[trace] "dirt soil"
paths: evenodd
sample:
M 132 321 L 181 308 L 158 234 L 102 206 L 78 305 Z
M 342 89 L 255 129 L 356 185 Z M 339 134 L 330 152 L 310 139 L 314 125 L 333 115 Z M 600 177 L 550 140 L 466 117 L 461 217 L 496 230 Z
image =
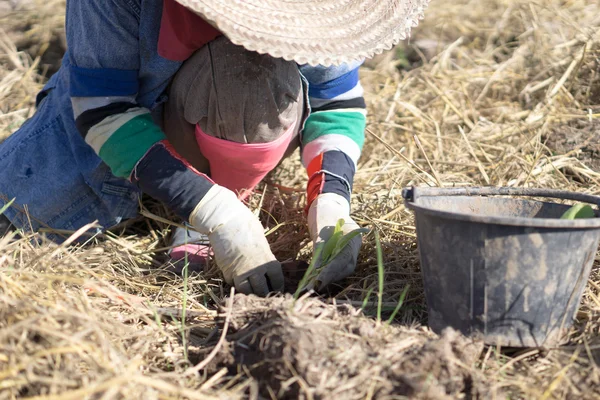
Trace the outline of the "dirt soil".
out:
M 575 156 L 595 171 L 600 171 L 600 121 L 596 119 L 591 121 L 584 119 L 579 119 L 560 125 L 552 127 L 548 135 L 542 138 L 553 154 L 559 154 L 563 155 L 568 154 Z
M 447 330 L 439 337 L 422 329 L 394 325 L 382 327 L 352 307 L 328 305 L 317 299 L 309 298 L 295 302 L 291 296 L 264 299 L 253 296 L 236 295 L 231 310 L 223 310 L 231 325 L 225 342 L 211 366 L 216 371 L 225 367 L 234 375 L 241 369 L 245 370 L 257 380 L 261 396 L 289 399 L 352 399 L 377 398 L 384 399 L 401 396 L 432 399 L 473 398 L 486 398 L 489 391 L 489 382 L 470 367 L 479 359 L 484 344 L 466 338 L 451 329 Z

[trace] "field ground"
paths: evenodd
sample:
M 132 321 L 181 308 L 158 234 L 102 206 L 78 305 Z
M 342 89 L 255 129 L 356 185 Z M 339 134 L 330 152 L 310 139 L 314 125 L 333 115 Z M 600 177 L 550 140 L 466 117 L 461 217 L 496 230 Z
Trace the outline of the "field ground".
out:
M 162 206 L 148 200 L 143 203 L 145 217 L 129 221 L 78 246 L 37 245 L 28 239 L 0 241 L 0 398 L 89 399 L 201 399 L 222 398 L 385 399 L 412 398 L 585 399 L 600 398 L 600 274 L 595 266 L 566 344 L 558 348 L 511 351 L 485 346 L 449 330 L 439 337 L 428 329 L 413 219 L 403 205 L 400 192 L 406 185 L 499 185 L 558 188 L 594 194 L 600 193 L 600 122 L 600 2 L 587 0 L 433 0 L 424 20 L 407 43 L 366 63 L 361 73 L 369 109 L 369 131 L 356 179 L 352 213 L 360 224 L 381 232 L 386 280 L 383 293 L 384 319 L 388 318 L 408 284 L 409 292 L 392 324 L 375 321 L 378 276 L 373 232 L 366 237 L 356 273 L 328 296 L 306 298 L 294 304 L 289 295 L 267 299 L 239 296 L 226 300 L 229 290 L 222 284 L 214 267 L 185 281 L 169 272 L 164 253 L 173 218 Z M 35 94 L 58 65 L 63 49 L 63 0 L 0 0 L 0 136 L 5 137 L 32 115 Z M 273 230 L 268 237 L 279 260 L 307 259 L 311 251 L 302 217 L 304 174 L 296 155 L 275 172 L 252 200 L 264 223 Z

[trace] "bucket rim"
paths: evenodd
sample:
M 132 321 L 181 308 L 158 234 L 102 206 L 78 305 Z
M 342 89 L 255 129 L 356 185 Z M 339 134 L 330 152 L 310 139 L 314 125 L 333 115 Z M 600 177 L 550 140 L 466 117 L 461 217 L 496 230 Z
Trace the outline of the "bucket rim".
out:
M 402 195 L 408 208 L 416 212 L 420 212 L 433 216 L 450 219 L 478 223 L 539 228 L 584 229 L 600 229 L 600 218 L 592 218 L 571 220 L 551 218 L 534 218 L 477 215 L 457 212 L 443 211 L 437 209 L 416 204 L 417 200 L 421 197 L 476 196 L 510 196 L 543 197 L 554 199 L 571 200 L 591 204 L 600 209 L 600 196 L 596 196 L 587 194 L 553 189 L 502 187 L 457 187 L 449 188 L 427 187 L 411 187 L 403 188 Z

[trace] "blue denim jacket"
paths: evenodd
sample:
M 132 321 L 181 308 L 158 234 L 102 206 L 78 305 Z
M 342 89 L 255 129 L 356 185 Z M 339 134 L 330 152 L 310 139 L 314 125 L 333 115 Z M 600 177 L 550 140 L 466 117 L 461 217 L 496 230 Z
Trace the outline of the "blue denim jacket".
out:
M 166 100 L 165 89 L 181 64 L 158 56 L 157 47 L 163 0 L 67 0 L 66 27 L 68 48 L 59 71 L 51 78 L 37 97 L 38 111 L 21 128 L 0 145 L 0 202 L 5 203 L 15 198 L 14 206 L 5 213 L 17 227 L 34 230 L 46 226 L 58 229 L 74 230 L 96 219 L 102 227 L 109 227 L 137 214 L 139 192 L 130 182 L 113 176 L 108 168 L 84 141 L 75 124 L 71 102 L 71 96 L 112 96 L 122 88 L 135 85 L 137 102 L 152 111 L 160 121 L 161 106 Z M 300 70 L 307 77 L 309 84 L 321 85 L 356 69 L 360 63 L 332 68 L 301 66 Z

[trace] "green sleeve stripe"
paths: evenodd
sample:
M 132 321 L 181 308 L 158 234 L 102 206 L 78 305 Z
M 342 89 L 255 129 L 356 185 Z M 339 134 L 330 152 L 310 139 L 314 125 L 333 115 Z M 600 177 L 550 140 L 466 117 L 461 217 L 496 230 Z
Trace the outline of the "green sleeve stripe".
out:
M 127 123 L 131 120 L 141 115 L 149 114 L 149 112 L 146 108 L 137 107 L 131 108 L 122 113 L 116 113 L 105 118 L 100 122 L 94 125 L 90 128 L 85 136 L 85 140 L 95 151 L 98 154 L 105 143 L 119 128 Z
M 305 145 L 314 140 L 324 135 L 333 134 L 342 135 L 352 139 L 361 150 L 363 146 L 365 138 L 366 117 L 363 112 L 351 110 L 333 110 L 314 113 L 311 114 L 306 121 L 302 136 L 302 143 Z
M 129 178 L 133 169 L 137 163 L 156 142 L 165 139 L 165 135 L 158 126 L 154 123 L 150 114 L 146 113 L 129 120 L 114 132 L 105 142 L 101 148 L 99 154 L 100 158 L 110 167 L 114 175 L 120 177 Z

